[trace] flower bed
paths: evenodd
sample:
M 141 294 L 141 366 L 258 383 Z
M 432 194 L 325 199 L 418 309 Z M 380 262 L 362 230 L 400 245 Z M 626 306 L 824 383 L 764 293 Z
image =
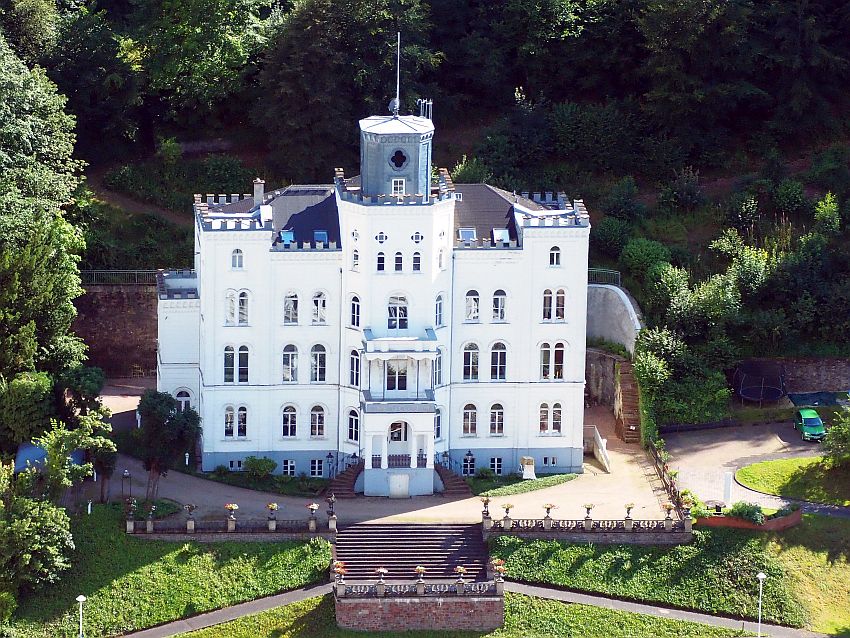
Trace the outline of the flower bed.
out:
M 802 522 L 802 511 L 798 509 L 786 515 L 769 519 L 760 525 L 744 519 L 732 516 L 719 516 L 701 517 L 697 518 L 695 524 L 700 526 L 709 527 L 721 527 L 762 531 L 782 531 L 798 525 Z

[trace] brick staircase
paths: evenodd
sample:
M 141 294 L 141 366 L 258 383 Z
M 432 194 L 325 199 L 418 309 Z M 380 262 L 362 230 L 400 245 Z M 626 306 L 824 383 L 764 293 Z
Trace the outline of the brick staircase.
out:
M 631 362 L 624 361 L 619 363 L 619 383 L 621 408 L 616 420 L 616 432 L 619 438 L 628 443 L 640 442 L 641 433 L 638 389 Z
M 443 495 L 454 498 L 467 498 L 472 496 L 472 490 L 463 478 L 449 469 L 439 464 L 435 464 L 435 468 L 444 486 Z
M 457 578 L 453 568 L 462 564 L 467 570 L 466 578 L 474 580 L 486 580 L 487 547 L 483 539 L 480 525 L 447 525 L 385 524 L 360 523 L 341 528 L 336 537 L 335 558 L 344 562 L 347 570 L 346 579 L 356 581 L 374 581 L 377 577 L 374 570 L 383 566 L 389 573 L 384 577 L 389 581 L 411 581 L 417 577 L 413 569 L 419 564 L 427 568 L 426 579 L 444 579 Z
M 354 489 L 357 478 L 363 470 L 365 465 L 363 459 L 357 463 L 350 466 L 331 480 L 325 490 L 325 494 L 334 494 L 336 498 L 355 498 L 356 496 Z

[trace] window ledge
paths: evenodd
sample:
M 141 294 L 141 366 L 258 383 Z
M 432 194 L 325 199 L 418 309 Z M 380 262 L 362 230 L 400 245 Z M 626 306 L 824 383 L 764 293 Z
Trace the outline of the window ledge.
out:
M 496 324 L 508 324 L 509 322 L 508 320 L 504 319 L 493 319 L 492 318 L 491 323 Z
M 544 437 L 561 437 L 563 433 L 559 432 L 540 432 L 537 436 Z
M 246 437 L 226 437 L 222 439 L 221 438 L 220 442 L 228 442 L 226 443 L 235 442 L 251 442 L 252 440 Z
M 465 324 L 480 324 L 482 320 L 478 319 L 464 319 L 463 322 Z
M 491 437 L 489 438 L 506 438 L 506 436 L 504 433 L 500 434 L 495 434 L 491 433 L 489 436 Z
M 477 438 L 477 434 L 462 434 L 461 433 L 460 438 Z
M 327 440 L 327 437 L 323 435 L 317 436 L 310 435 L 309 440 Z

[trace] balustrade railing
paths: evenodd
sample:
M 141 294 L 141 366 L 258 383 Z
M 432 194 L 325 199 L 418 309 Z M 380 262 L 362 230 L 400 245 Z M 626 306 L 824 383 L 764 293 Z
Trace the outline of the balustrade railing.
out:
M 393 455 L 388 455 L 388 468 L 410 468 L 410 454 L 395 454 Z
M 438 597 L 450 595 L 462 596 L 467 595 L 473 596 L 502 595 L 501 581 L 487 581 L 485 582 L 444 582 L 404 583 L 375 583 L 371 584 L 359 583 L 348 584 L 343 582 L 337 582 L 337 595 L 348 598 L 408 597 Z
M 488 520 L 486 528 L 492 531 L 516 533 L 531 532 L 556 531 L 593 533 L 615 532 L 630 533 L 653 532 L 689 531 L 686 521 L 669 519 L 651 520 L 621 519 L 623 520 L 607 519 L 600 520 L 588 519 L 569 520 L 565 519 L 522 519 L 510 519 L 510 527 L 506 527 L 504 519 L 496 518 Z

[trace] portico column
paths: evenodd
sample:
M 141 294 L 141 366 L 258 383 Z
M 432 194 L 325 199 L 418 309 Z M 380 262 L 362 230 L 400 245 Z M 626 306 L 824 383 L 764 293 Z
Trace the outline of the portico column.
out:
M 372 445 L 373 435 L 366 435 L 364 439 L 364 448 L 363 452 L 365 463 L 365 469 L 372 469 Z
M 417 443 L 418 439 L 418 435 L 412 432 L 412 427 L 408 423 L 408 445 L 410 460 L 410 468 L 413 469 L 417 468 L 417 458 L 418 448 Z
M 388 469 L 388 438 L 385 434 L 382 438 L 381 449 L 381 469 Z
M 435 442 L 433 436 L 426 436 L 426 468 L 433 469 L 434 465 L 435 447 Z

